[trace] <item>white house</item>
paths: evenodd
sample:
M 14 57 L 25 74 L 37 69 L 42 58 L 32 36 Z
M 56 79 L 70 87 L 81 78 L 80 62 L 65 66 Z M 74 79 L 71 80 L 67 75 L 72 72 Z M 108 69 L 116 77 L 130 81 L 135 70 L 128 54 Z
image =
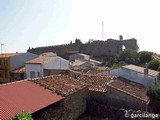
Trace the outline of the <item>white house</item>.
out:
M 159 77 L 159 72 L 157 72 L 157 71 L 146 68 L 141 67 L 130 64 L 130 65 L 123 66 L 120 68 L 112 70 L 106 71 L 99 74 L 104 75 L 109 75 L 120 76 L 127 79 L 141 84 L 147 87 L 148 87 L 154 84 L 158 81 Z
M 69 56 L 69 61 L 74 61 L 75 59 L 80 60 L 89 60 L 90 58 L 90 56 L 85 54 L 79 53 L 74 54 Z
M 41 56 L 37 58 L 26 62 L 26 68 L 27 78 L 43 77 L 44 75 L 44 69 L 64 70 L 68 70 L 69 68 L 69 61 L 66 60 L 58 56 L 54 56 L 56 55 L 52 56 L 50 53 L 49 56 L 45 54 L 46 55 L 39 55 Z

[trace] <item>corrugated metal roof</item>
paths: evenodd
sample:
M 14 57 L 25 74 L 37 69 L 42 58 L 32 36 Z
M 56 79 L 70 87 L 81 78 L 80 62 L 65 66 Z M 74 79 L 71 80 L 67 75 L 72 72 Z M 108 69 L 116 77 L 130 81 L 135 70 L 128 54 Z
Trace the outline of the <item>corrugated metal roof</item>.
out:
M 121 66 L 124 68 L 132 70 L 137 72 L 145 74 L 144 73 L 145 68 L 137 66 L 130 64 L 131 65 Z M 149 69 L 148 71 L 148 75 L 154 77 L 155 77 L 160 73 L 157 71 Z
M 17 113 L 21 113 L 23 109 L 24 110 L 27 112 L 32 113 L 41 109 L 62 99 L 64 98 L 59 95 L 55 94 L 51 91 L 32 82 L 24 80 L 25 81 L 14 82 L 16 83 L 11 83 L 3 85 L 0 86 L 0 119 L 7 119 L 12 117 Z

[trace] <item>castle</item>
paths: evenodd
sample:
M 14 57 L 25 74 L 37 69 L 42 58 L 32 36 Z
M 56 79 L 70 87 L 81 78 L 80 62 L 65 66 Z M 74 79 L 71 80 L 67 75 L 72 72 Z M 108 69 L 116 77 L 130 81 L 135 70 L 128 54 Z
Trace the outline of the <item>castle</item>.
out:
M 72 53 L 77 53 L 77 52 L 86 54 L 97 57 L 106 56 L 113 56 L 118 53 L 118 52 L 122 50 L 122 46 L 125 46 L 126 49 L 131 48 L 129 49 L 138 50 L 137 41 L 138 40 L 134 39 L 135 38 L 123 40 L 123 36 L 120 35 L 119 40 L 109 39 L 105 40 L 107 41 L 97 40 L 94 41 L 94 40 L 84 44 L 78 39 L 76 37 L 75 43 L 70 42 L 72 43 L 64 45 L 49 46 L 45 47 L 39 47 L 30 49 L 30 48 L 26 51 L 29 52 L 37 54 L 40 54 L 46 52 L 53 52 L 62 57 L 65 57 L 66 59 L 66 56 Z

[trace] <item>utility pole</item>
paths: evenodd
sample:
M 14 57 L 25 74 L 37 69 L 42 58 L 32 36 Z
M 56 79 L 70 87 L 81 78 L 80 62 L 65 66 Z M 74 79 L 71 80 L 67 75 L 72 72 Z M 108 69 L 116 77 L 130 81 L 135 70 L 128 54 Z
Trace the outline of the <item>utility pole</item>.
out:
M 2 50 L 2 46 L 5 44 L 1 44 L 1 55 L 3 51 Z
M 103 39 L 104 35 L 103 37 L 104 31 L 104 21 L 102 21 L 102 41 Z

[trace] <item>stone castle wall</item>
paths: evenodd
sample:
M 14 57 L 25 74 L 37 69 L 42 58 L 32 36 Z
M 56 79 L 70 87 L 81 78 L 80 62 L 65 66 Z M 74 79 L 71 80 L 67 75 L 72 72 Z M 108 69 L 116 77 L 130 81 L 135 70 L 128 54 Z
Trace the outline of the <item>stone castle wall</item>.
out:
M 66 56 L 67 52 L 70 51 L 77 51 L 81 53 L 87 54 L 95 56 L 113 56 L 121 50 L 123 45 L 126 47 L 124 48 L 130 48 L 134 50 L 137 50 L 137 40 L 135 39 L 121 40 L 117 40 L 109 39 L 105 41 L 100 41 L 98 40 L 83 44 L 81 43 L 77 43 L 62 45 L 55 46 L 41 47 L 29 49 L 27 51 L 32 53 L 39 54 L 46 52 L 52 52 L 57 53 L 58 56 L 62 56 L 62 57 Z

